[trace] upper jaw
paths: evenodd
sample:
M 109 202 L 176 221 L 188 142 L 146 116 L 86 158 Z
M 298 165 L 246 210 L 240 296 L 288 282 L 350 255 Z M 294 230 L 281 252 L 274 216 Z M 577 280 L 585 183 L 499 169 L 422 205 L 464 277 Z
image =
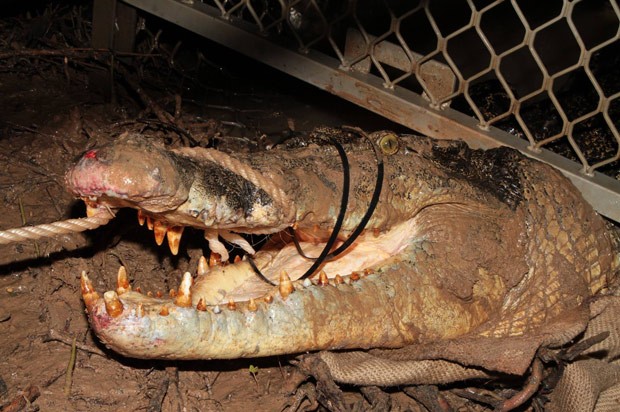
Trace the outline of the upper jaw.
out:
M 223 241 L 236 245 L 245 251 L 245 255 L 250 256 L 264 275 L 277 285 L 283 272 L 293 282 L 297 281 L 313 263 L 300 255 L 293 244 L 289 232 L 276 233 L 258 253 L 246 239 L 234 232 L 245 233 L 239 228 L 235 231 L 223 229 L 205 228 L 194 224 L 190 226 L 205 230 L 205 237 L 209 244 L 212 254 L 211 264 L 207 265 L 203 261 L 198 267 L 196 284 L 192 287 L 194 307 L 202 298 L 204 304 L 213 305 L 224 304 L 230 300 L 237 301 L 247 301 L 251 298 L 260 298 L 272 288 L 255 274 L 245 257 L 229 265 L 229 247 L 225 246 Z M 321 270 L 312 275 L 315 282 L 319 282 L 321 275 L 334 282 L 346 279 L 353 274 L 367 273 L 372 271 L 390 258 L 402 252 L 416 235 L 417 225 L 415 219 L 411 219 L 383 232 L 367 230 L 343 254 L 321 266 Z M 180 242 L 185 226 L 175 214 L 149 214 L 138 208 L 138 222 L 154 232 L 156 243 L 161 246 L 166 239 L 173 256 L 178 254 Z M 305 255 L 312 257 L 318 256 L 324 246 L 326 233 L 320 230 L 306 230 L 298 230 L 298 237 Z M 89 214 L 97 213 L 105 202 L 99 204 L 87 204 L 87 210 Z

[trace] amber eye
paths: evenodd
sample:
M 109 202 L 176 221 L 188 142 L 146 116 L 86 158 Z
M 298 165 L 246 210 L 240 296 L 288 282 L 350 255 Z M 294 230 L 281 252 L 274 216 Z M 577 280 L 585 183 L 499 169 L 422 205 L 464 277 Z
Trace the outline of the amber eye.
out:
M 391 133 L 389 133 L 384 135 L 379 138 L 378 145 L 383 153 L 386 155 L 392 155 L 399 151 L 399 143 L 398 139 L 396 135 Z

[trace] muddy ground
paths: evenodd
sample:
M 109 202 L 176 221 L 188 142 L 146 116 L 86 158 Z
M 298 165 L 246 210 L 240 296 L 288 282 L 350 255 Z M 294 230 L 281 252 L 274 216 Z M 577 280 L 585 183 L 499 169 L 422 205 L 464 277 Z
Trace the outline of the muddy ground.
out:
M 80 0 L 24 3 L 12 0 L 0 8 L 0 223 L 0 230 L 84 217 L 86 206 L 67 192 L 63 175 L 86 150 L 107 143 L 127 131 L 141 133 L 170 146 L 203 146 L 229 151 L 255 151 L 300 131 L 307 131 L 317 126 L 354 125 L 369 131 L 381 129 L 404 130 L 384 119 L 159 20 L 146 17 L 136 38 L 136 53 L 115 55 L 90 49 L 90 1 Z M 186 228 L 178 256 L 173 256 L 166 245 L 158 248 L 151 232 L 138 224 L 135 211 L 123 210 L 108 225 L 92 231 L 0 246 L 0 411 L 241 411 L 281 411 L 298 400 L 302 410 L 312 405 L 295 390 L 305 379 L 290 362 L 295 356 L 227 361 L 170 362 L 128 359 L 105 348 L 90 331 L 80 294 L 79 274 L 85 270 L 99 292 L 114 288 L 119 265 L 126 266 L 132 286 L 155 292 L 177 288 L 185 270 L 195 273 L 199 257 L 210 255 L 202 233 Z M 395 411 L 418 411 L 422 409 L 395 387 L 390 393 Z M 346 400 L 358 410 L 370 410 L 357 388 L 345 388 Z
M 126 130 L 139 131 L 175 145 L 190 144 L 209 145 L 246 150 L 281 136 L 291 129 L 307 130 L 317 125 L 349 124 L 374 129 L 394 126 L 384 120 L 219 47 L 165 27 L 161 49 L 145 51 L 158 56 L 129 59 L 120 67 L 128 72 L 109 81 L 110 57 L 81 51 L 44 54 L 88 44 L 89 18 L 87 7 L 67 6 L 48 6 L 29 11 L 19 10 L 0 19 L 0 203 L 0 230 L 85 216 L 85 206 L 65 191 L 64 172 L 87 149 L 108 142 Z M 217 362 L 176 362 L 144 361 L 125 358 L 103 347 L 89 329 L 79 291 L 79 274 L 86 270 L 100 291 L 112 288 L 119 265 L 126 265 L 133 285 L 153 291 L 177 288 L 182 271 L 195 271 L 198 258 L 209 251 L 200 233 L 186 230 L 178 257 L 173 257 L 166 247 L 157 247 L 148 229 L 139 226 L 134 211 L 122 211 L 109 225 L 87 233 L 61 236 L 55 239 L 0 245 L 0 409 L 33 384 L 41 395 L 22 410 L 129 411 L 199 411 L 283 410 L 300 379 L 285 357 Z M 172 68 L 165 58 L 165 37 L 185 37 L 176 61 L 184 61 L 190 69 Z M 173 115 L 180 108 L 172 123 L 183 125 L 192 135 L 183 137 L 157 119 L 156 107 Z M 72 378 L 67 378 L 74 338 L 77 346 Z M 148 105 L 134 87 L 139 84 L 155 104 Z M 149 45 L 149 34 L 143 34 L 142 45 Z M 175 104 L 175 96 L 181 97 L 181 107 Z

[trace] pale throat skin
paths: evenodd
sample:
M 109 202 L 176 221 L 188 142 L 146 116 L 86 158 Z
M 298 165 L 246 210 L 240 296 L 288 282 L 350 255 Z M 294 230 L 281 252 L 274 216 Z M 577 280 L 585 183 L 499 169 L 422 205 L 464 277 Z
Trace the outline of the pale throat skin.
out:
M 110 145 L 87 153 L 67 174 L 68 188 L 92 207 L 133 207 L 154 227 L 156 239 L 166 235 L 176 246 L 185 225 L 203 230 L 212 250 L 226 252 L 222 239 L 238 245 L 251 255 L 259 268 L 277 287 L 259 280 L 246 259 L 228 264 L 198 264 L 196 280 L 187 274 L 172 299 L 154 299 L 130 290 L 126 277 L 120 276 L 116 291 L 100 296 L 85 275 L 82 281 L 83 294 L 93 328 L 105 344 L 125 355 L 145 358 L 198 359 L 264 356 L 328 349 L 389 348 L 467 336 L 518 336 L 536 329 L 563 312 L 582 307 L 587 298 L 607 289 L 614 280 L 618 262 L 612 233 L 571 184 L 556 171 L 508 149 L 473 151 L 460 143 L 438 141 L 417 136 L 401 136 L 398 152 L 384 157 L 385 175 L 380 200 L 363 234 L 343 254 L 324 264 L 310 280 L 297 280 L 312 263 L 298 254 L 286 229 L 294 227 L 306 255 L 317 256 L 336 221 L 343 182 L 342 162 L 333 146 L 317 144 L 317 139 L 295 142 L 264 152 L 225 155 L 226 165 L 235 165 L 235 171 L 212 159 L 212 149 L 166 149 L 137 136 L 127 135 Z M 372 148 L 363 140 L 337 129 L 322 129 L 313 136 L 328 133 L 342 140 L 350 165 L 350 198 L 339 241 L 343 241 L 357 226 L 368 207 L 375 183 L 377 164 Z M 270 241 L 257 253 L 239 234 L 273 234 Z M 539 294 L 540 288 L 554 291 L 547 296 Z M 370 136 L 377 139 L 387 132 L 378 132 Z

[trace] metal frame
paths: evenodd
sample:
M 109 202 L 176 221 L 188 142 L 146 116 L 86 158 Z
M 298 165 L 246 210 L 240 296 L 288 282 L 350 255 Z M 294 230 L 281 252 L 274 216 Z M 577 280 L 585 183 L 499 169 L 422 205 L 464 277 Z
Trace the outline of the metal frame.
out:
M 128 4 L 169 21 L 352 102 L 421 133 L 439 138 L 464 139 L 473 147 L 488 148 L 503 145 L 515 148 L 531 157 L 548 163 L 560 169 L 582 192 L 595 209 L 608 218 L 620 222 L 620 182 L 595 170 L 599 165 L 578 164 L 541 147 L 541 142 L 536 142 L 530 134 L 527 141 L 492 127 L 493 123 L 507 114 L 486 121 L 473 104 L 478 119 L 449 108 L 450 99 L 462 92 L 468 84 L 447 54 L 448 65 L 434 62 L 427 56 L 415 56 L 405 47 L 404 52 L 412 64 L 411 73 L 423 84 L 425 97 L 399 85 L 401 79 L 391 80 L 385 72 L 379 76 L 354 70 L 364 64 L 363 59 L 370 57 L 376 66 L 382 67 L 379 58 L 392 50 L 389 45 L 383 45 L 383 51 L 359 57 L 353 61 L 344 59 L 346 54 L 337 52 L 339 58 L 331 57 L 310 47 L 313 43 L 304 43 L 297 37 L 301 49 L 295 50 L 265 36 L 267 30 L 276 27 L 274 21 L 266 28 L 254 9 L 249 7 L 250 21 L 234 17 L 233 12 L 243 5 L 248 6 L 248 0 L 241 0 L 227 9 L 217 1 L 217 8 L 192 0 L 123 0 Z M 459 82 L 454 93 L 446 94 L 445 80 L 450 81 L 450 76 L 443 73 L 439 88 L 430 88 L 424 84 L 425 63 L 428 73 L 445 71 L 445 66 L 453 70 Z M 617 93 L 603 98 L 597 109 L 602 109 L 617 139 L 617 132 L 607 114 L 609 102 L 620 95 Z M 508 89 L 512 109 L 518 108 L 525 98 L 518 98 Z M 372 38 L 362 31 L 367 45 L 375 46 L 385 39 Z M 563 131 L 572 128 L 579 119 L 570 121 L 561 113 L 565 124 Z M 281 14 L 285 22 L 290 10 L 285 8 L 282 0 L 277 0 L 282 7 Z M 517 47 L 533 43 L 535 35 L 524 39 Z M 534 34 L 556 21 L 559 17 L 535 29 Z M 492 58 L 492 64 L 485 72 L 498 66 L 500 62 Z M 592 54 L 591 50 L 581 54 L 581 61 Z M 317 8 L 315 0 L 309 0 L 310 4 Z M 473 16 L 471 24 L 480 23 Z M 561 9 L 565 16 L 568 5 Z M 567 70 L 552 75 L 556 78 Z M 580 160 L 584 156 L 577 150 Z M 614 2 L 614 10 L 620 14 Z M 543 87 L 551 87 L 544 82 Z

